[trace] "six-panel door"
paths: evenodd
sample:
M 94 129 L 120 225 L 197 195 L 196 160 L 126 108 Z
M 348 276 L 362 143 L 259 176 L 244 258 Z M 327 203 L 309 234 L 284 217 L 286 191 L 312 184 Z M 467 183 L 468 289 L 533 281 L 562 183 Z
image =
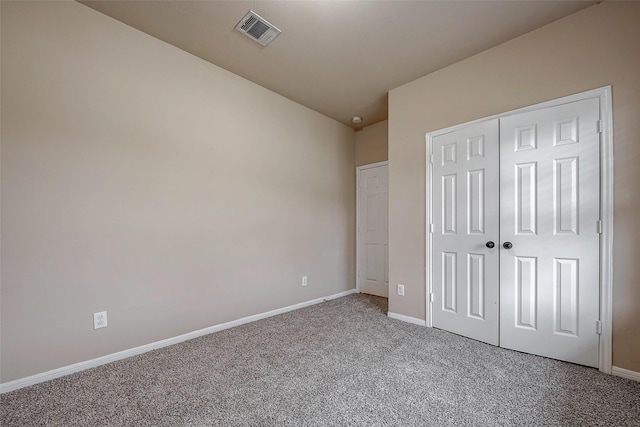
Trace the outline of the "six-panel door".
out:
M 358 281 L 360 292 L 381 296 L 388 297 L 388 165 L 383 165 L 360 170 L 359 177 L 360 217 L 358 234 L 359 244 L 359 252 Z
M 593 98 L 473 124 L 433 138 L 430 189 L 432 231 L 428 272 L 434 297 L 431 305 L 433 326 L 504 347 L 594 367 L 598 367 L 599 273 L 600 166 L 599 99 Z M 482 246 L 485 241 L 495 243 L 494 250 Z
M 498 153 L 498 120 L 492 120 L 468 126 L 463 129 L 435 137 L 433 141 L 432 189 L 433 219 L 431 274 L 434 299 L 432 306 L 433 326 L 493 344 L 498 345 Z M 487 242 L 494 242 L 494 248 L 487 247 Z
M 598 231 L 600 187 L 599 178 L 599 99 L 589 99 L 535 111 L 509 116 L 500 120 L 500 196 L 501 206 L 500 225 L 501 243 L 511 242 L 511 249 L 501 248 L 500 301 L 500 345 L 504 347 L 594 367 L 598 367 L 598 338 L 596 324 L 599 318 L 599 235 Z

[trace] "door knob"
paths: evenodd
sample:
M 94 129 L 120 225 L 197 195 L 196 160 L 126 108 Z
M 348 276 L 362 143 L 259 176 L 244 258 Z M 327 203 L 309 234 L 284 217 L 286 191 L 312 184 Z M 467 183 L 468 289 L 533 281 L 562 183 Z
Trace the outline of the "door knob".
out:
M 495 247 L 495 243 L 493 241 L 489 241 L 486 243 L 486 247 L 489 248 L 493 248 Z
M 514 245 L 510 242 L 506 242 L 503 244 L 503 248 L 506 249 L 511 249 L 513 246 Z

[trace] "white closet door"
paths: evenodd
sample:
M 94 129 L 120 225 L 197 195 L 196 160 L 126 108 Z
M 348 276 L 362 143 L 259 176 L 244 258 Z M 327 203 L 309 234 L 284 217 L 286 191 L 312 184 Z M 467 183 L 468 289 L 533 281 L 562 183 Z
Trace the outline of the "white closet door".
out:
M 598 230 L 600 189 L 599 176 L 599 99 L 590 99 L 500 118 L 500 238 L 500 346 L 512 349 L 594 367 L 598 366 L 598 337 L 595 324 L 599 319 L 599 237 Z
M 360 214 L 358 238 L 359 242 L 358 246 L 360 251 L 359 257 L 358 278 L 360 292 L 379 296 L 388 297 L 388 166 L 384 165 L 360 170 L 359 181 Z
M 467 126 L 463 129 L 435 137 L 432 142 L 433 163 L 432 170 L 432 219 L 433 223 L 431 273 L 433 297 L 432 312 L 433 326 L 495 345 L 498 344 L 498 131 L 498 119 Z M 489 248 L 490 242 L 494 242 L 495 247 Z

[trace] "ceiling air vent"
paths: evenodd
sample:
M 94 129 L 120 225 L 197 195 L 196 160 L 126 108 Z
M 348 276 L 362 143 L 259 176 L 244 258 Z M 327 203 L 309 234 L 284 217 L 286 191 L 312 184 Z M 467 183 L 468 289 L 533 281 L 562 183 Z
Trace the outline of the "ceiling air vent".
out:
M 264 47 L 282 32 L 279 29 L 261 17 L 253 11 L 249 11 L 240 22 L 236 25 L 236 29 L 247 36 L 256 41 Z

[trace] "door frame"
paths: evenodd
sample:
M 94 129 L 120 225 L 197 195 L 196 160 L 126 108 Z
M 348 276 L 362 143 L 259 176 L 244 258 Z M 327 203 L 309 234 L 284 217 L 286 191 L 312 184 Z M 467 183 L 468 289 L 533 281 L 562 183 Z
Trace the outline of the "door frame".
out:
M 612 362 L 612 321 L 613 253 L 613 169 L 614 165 L 613 152 L 613 144 L 612 85 L 606 86 L 490 116 L 426 133 L 426 156 L 425 160 L 426 168 L 425 242 L 426 290 L 426 326 L 432 327 L 432 313 L 431 309 L 433 289 L 431 257 L 432 251 L 432 231 L 433 217 L 431 196 L 432 192 L 432 172 L 431 164 L 433 139 L 438 136 L 455 131 L 472 124 L 494 119 L 500 119 L 511 115 L 523 113 L 592 98 L 599 98 L 600 104 L 601 129 L 600 148 L 600 216 L 602 223 L 602 231 L 600 241 L 600 311 L 601 333 L 599 339 L 599 370 L 604 373 L 611 374 Z
M 361 172 L 365 170 L 389 165 L 388 160 L 359 166 L 356 167 L 356 246 L 356 257 L 355 280 L 356 289 L 359 294 L 361 292 L 359 280 L 360 254 L 360 244 L 359 240 L 360 234 L 360 214 L 361 208 L 360 199 L 361 193 L 360 186 Z

